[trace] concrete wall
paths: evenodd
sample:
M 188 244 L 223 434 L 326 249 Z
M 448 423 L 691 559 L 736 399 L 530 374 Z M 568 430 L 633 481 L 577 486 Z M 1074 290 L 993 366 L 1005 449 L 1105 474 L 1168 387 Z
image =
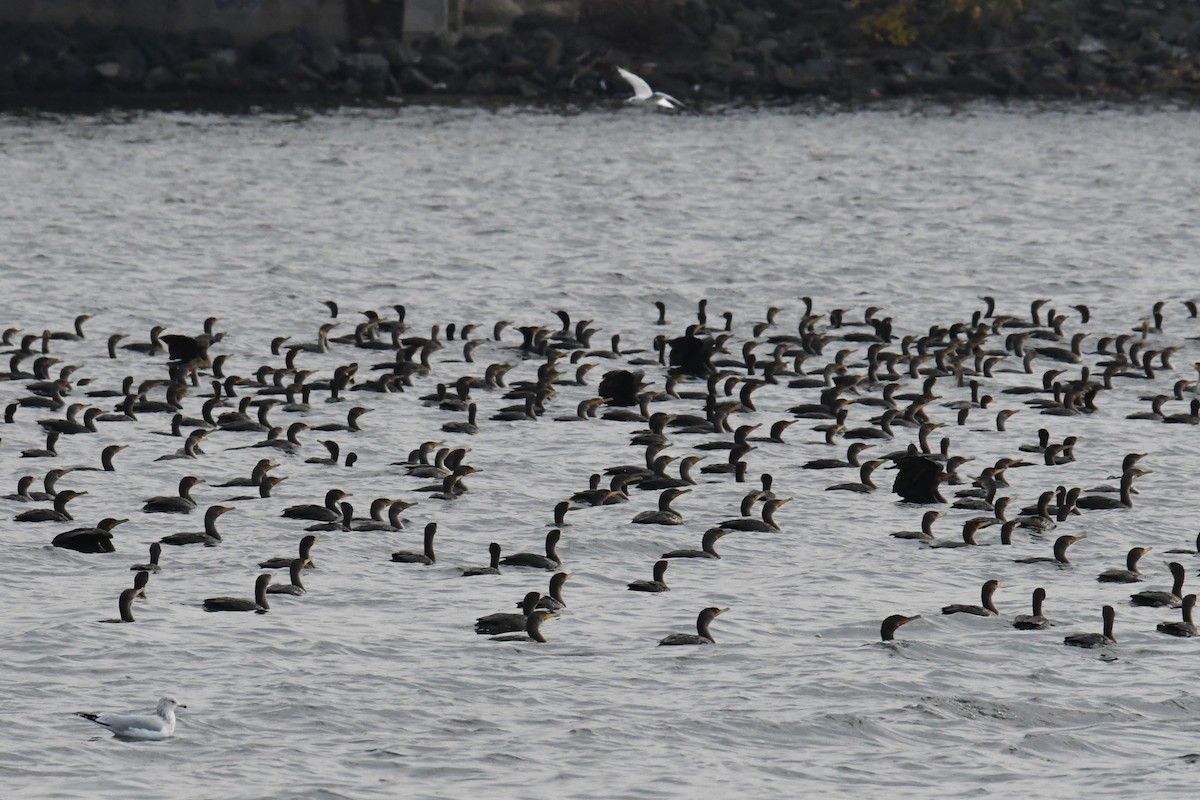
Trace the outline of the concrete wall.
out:
M 0 22 L 24 22 L 69 25 L 82 18 L 101 28 L 124 26 L 145 28 L 157 33 L 186 33 L 197 29 L 214 28 L 229 30 L 241 43 L 257 40 L 276 32 L 303 29 L 330 41 L 343 42 L 369 30 L 372 19 L 387 19 L 404 14 L 404 31 L 409 34 L 457 30 L 461 13 L 459 0 L 0 0 Z M 389 5 L 394 9 L 389 15 L 383 7 Z M 354 30 L 361 25 L 366 30 Z M 394 10 L 402 5 L 402 12 Z
M 406 0 L 404 16 L 404 31 L 409 34 L 436 32 L 457 31 L 462 27 L 463 6 L 467 0 Z

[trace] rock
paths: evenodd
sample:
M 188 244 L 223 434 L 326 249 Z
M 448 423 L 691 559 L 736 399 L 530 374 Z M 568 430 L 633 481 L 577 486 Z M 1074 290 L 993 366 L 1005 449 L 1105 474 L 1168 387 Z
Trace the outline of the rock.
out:
M 43 26 L 37 26 L 29 29 L 23 38 L 23 46 L 33 57 L 57 58 L 58 54 L 70 48 L 73 44 L 71 38 L 63 31 L 55 27 Z M 129 46 L 127 39 L 108 33 L 107 38 L 119 42 L 124 48 Z
M 1178 12 L 1165 14 L 1159 24 L 1158 32 L 1161 37 L 1169 43 L 1187 48 L 1194 51 L 1200 46 L 1200 19 L 1194 17 L 1189 20 Z
M 543 88 L 530 80 L 522 77 L 516 78 L 518 93 L 525 98 L 533 98 L 542 96 L 544 92 Z
M 777 65 L 774 69 L 774 80 L 779 87 L 789 92 L 805 93 L 812 90 L 811 85 L 795 67 L 788 65 Z
M 827 85 L 832 79 L 836 72 L 836 64 L 832 58 L 824 57 L 806 60 L 802 63 L 796 65 L 796 72 L 811 88 L 820 85 Z
M 467 81 L 465 91 L 470 94 L 481 95 L 494 95 L 497 91 L 498 85 L 498 81 L 496 73 L 489 70 L 474 73 Z
M 166 66 L 157 66 L 150 69 L 147 73 L 143 82 L 143 88 L 148 92 L 155 92 L 167 90 L 173 90 L 179 87 L 180 82 L 172 72 Z
M 1110 55 L 1106 43 L 1102 40 L 1089 34 L 1085 34 L 1079 40 L 1076 45 L 1076 52 L 1090 56 L 1101 55 L 1107 57 Z
M 945 81 L 945 88 L 955 93 L 979 96 L 988 96 L 1003 95 L 1005 87 L 984 70 L 980 68 L 973 68 L 965 73 L 949 76 Z
M 380 42 L 380 52 L 389 62 L 392 68 L 398 70 L 403 67 L 420 63 L 421 55 L 404 41 L 392 38 L 386 38 Z
M 377 38 L 373 36 L 361 36 L 353 44 L 353 50 L 357 52 L 366 53 L 381 53 L 381 41 Z M 312 49 L 316 44 L 308 45 L 308 49 Z
M 191 33 L 190 38 L 193 56 L 201 56 L 224 50 L 234 50 L 238 44 L 229 30 L 211 28 L 197 30 Z
M 770 31 L 770 26 L 766 16 L 759 12 L 747 9 L 742 9 L 735 12 L 732 19 L 733 24 L 745 37 L 748 42 L 764 36 Z
M 254 91 L 266 93 L 286 92 L 289 87 L 288 78 L 276 71 L 265 66 L 257 64 L 246 64 L 239 78 L 246 87 Z M 294 70 L 289 70 L 289 74 L 296 74 Z
M 1074 67 L 1075 77 L 1078 84 L 1086 86 L 1097 86 L 1104 83 L 1106 75 L 1104 70 L 1087 59 L 1081 59 L 1076 62 Z
M 691 27 L 675 21 L 664 34 L 660 42 L 661 51 L 673 60 L 687 60 L 694 58 L 694 54 L 704 51 L 707 45 L 706 38 L 696 33 Z
M 988 64 L 991 80 L 999 87 L 1001 92 L 1012 95 L 1026 93 L 1026 61 L 1017 54 L 1012 52 L 1003 54 L 992 60 Z
M 1186 55 L 1186 51 L 1181 48 L 1175 48 L 1163 41 L 1156 31 L 1145 31 L 1139 41 L 1141 51 L 1134 61 L 1140 65 L 1160 65 L 1179 60 Z
M 894 47 L 865 36 L 859 21 L 894 0 L 865 3 L 852 0 L 535 0 L 460 0 L 471 35 L 449 32 L 404 39 L 380 26 L 341 47 L 303 30 L 272 35 L 252 44 L 239 44 L 227 30 L 204 29 L 186 35 L 158 34 L 135 28 L 102 28 L 85 20 L 66 26 L 0 23 L 0 91 L 35 93 L 59 91 L 235 91 L 380 93 L 405 91 L 540 96 L 552 90 L 558 97 L 624 96 L 626 88 L 615 76 L 615 64 L 649 72 L 653 85 L 671 93 L 712 99 L 751 98 L 773 93 L 871 97 L 879 93 L 1075 96 L 1082 88 L 1096 94 L 1168 93 L 1180 97 L 1200 90 L 1200 4 L 1173 0 L 1032 0 L 1010 19 L 987 15 L 975 19 L 938 4 L 914 3 L 905 21 L 919 33 L 915 47 Z
M 710 43 L 710 47 L 727 49 L 731 51 L 739 46 L 742 40 L 742 35 L 738 28 L 732 25 L 724 24 L 717 24 L 709 38 Z
M 141 85 L 146 75 L 147 69 L 146 59 L 138 50 L 127 46 L 116 51 L 101 54 L 95 67 L 95 72 L 105 79 L 122 88 L 130 88 Z
M 546 29 L 538 29 L 533 36 L 537 61 L 545 70 L 556 71 L 562 63 L 563 48 L 562 40 L 552 32 Z
M 700 37 L 707 37 L 713 28 L 714 22 L 707 3 L 702 0 L 688 0 L 676 13 L 676 19 L 689 28 L 691 32 Z
M 176 34 L 158 35 L 136 30 L 130 32 L 130 40 L 133 46 L 144 55 L 148 68 L 160 66 L 176 67 L 191 58 L 189 41 L 184 37 Z
M 1077 93 L 1075 88 L 1070 81 L 1064 68 L 1057 64 L 1033 73 L 1029 78 L 1026 84 L 1027 91 L 1034 96 L 1059 97 L 1073 96 Z
M 732 83 L 735 77 L 734 60 L 728 51 L 716 50 L 711 50 L 702 56 L 700 64 L 700 72 L 705 80 L 728 85 Z
M 1141 87 L 1141 74 L 1137 68 L 1126 64 L 1115 64 L 1106 72 L 1106 83 L 1112 87 L 1132 94 L 1137 92 Z
M 390 71 L 390 64 L 384 56 L 374 53 L 354 53 L 342 56 L 342 65 L 345 72 L 349 77 L 353 77 L 365 86 L 384 83 Z
M 518 56 L 509 60 L 500 67 L 505 74 L 511 75 L 528 76 L 534 73 L 536 67 L 534 63 L 526 58 Z
M 702 55 L 701 60 L 706 69 L 715 70 L 721 70 L 732 64 L 734 60 L 734 53 L 733 49 L 721 44 L 713 43 Z
M 775 61 L 775 54 L 781 49 L 781 43 L 776 39 L 772 37 L 766 37 L 756 42 L 751 48 L 764 62 Z
M 929 74 L 936 77 L 944 78 L 949 76 L 951 72 L 951 65 L 950 60 L 947 56 L 940 54 L 935 54 L 930 57 L 926 63 L 926 68 Z
M 48 83 L 47 79 L 53 74 L 54 62 L 43 56 L 36 56 L 32 53 L 27 53 L 29 59 L 24 62 L 17 72 L 17 83 L 24 89 L 30 89 L 42 87 L 46 87 Z
M 511 54 L 506 46 L 504 37 L 494 36 L 485 41 L 465 41 L 460 49 L 456 60 L 465 74 L 472 74 L 479 71 L 493 70 L 511 58 Z
M 237 54 L 233 49 L 222 49 L 204 57 L 192 60 L 182 65 L 180 73 L 185 85 L 200 90 L 226 90 L 232 85 L 236 67 L 239 61 Z
M 873 60 L 857 57 L 844 59 L 838 66 L 837 75 L 837 82 L 845 89 L 856 95 L 869 93 L 875 86 L 876 80 L 876 72 Z
M 455 61 L 445 56 L 435 53 L 426 55 L 422 60 L 422 70 L 437 81 L 445 82 L 462 76 L 462 67 Z
M 95 84 L 96 73 L 86 62 L 71 53 L 63 55 L 56 72 L 55 83 L 68 91 L 79 91 L 89 88 Z
M 736 59 L 730 66 L 730 83 L 737 84 L 741 84 L 750 87 L 759 86 L 762 82 L 754 64 L 746 60 Z M 666 91 L 671 94 L 669 87 Z
M 399 80 L 401 91 L 408 92 L 424 93 L 434 91 L 438 88 L 438 83 L 415 66 L 407 66 L 401 70 Z
M 4 41 L 0 40 L 0 67 L 6 67 L 11 69 L 15 69 L 23 67 L 30 61 L 30 57 L 26 51 L 16 43 Z
M 296 73 L 306 54 L 303 46 L 292 35 L 279 33 L 268 37 L 255 43 L 250 47 L 249 52 L 252 63 L 282 74 L 292 74 Z
M 316 74 L 326 78 L 331 76 L 338 71 L 342 62 L 342 54 L 336 46 L 331 44 L 324 44 L 315 48 L 309 55 L 307 63 Z
M 119 62 L 103 62 L 95 65 L 95 71 L 102 77 L 109 79 L 117 79 L 121 72 L 121 68 Z

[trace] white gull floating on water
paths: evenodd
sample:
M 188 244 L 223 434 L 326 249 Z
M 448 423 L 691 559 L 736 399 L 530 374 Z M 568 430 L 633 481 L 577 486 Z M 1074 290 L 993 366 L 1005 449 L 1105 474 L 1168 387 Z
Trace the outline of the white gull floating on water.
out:
M 163 697 L 159 701 L 156 711 L 150 714 L 128 714 L 76 712 L 78 716 L 92 721 L 109 729 L 116 736 L 130 739 L 159 740 L 173 737 L 176 721 L 175 708 L 186 708 L 186 705 L 178 704 L 173 698 Z
M 683 107 L 683 103 L 670 95 L 660 92 L 653 91 L 647 82 L 637 75 L 618 66 L 617 69 L 621 77 L 630 84 L 634 91 L 635 95 L 626 102 L 642 104 L 650 104 L 667 109 L 677 109 Z

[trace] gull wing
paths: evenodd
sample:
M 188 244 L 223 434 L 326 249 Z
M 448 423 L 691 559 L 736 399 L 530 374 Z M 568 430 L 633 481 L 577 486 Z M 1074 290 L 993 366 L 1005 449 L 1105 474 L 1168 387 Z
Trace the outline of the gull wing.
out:
M 621 77 L 631 85 L 635 94 L 635 98 L 642 101 L 649 99 L 653 95 L 653 91 L 647 82 L 637 75 L 618 66 L 617 69 Z
M 164 738 L 169 734 L 166 720 L 156 714 L 143 715 L 106 713 L 86 717 L 99 724 L 110 729 L 115 735 L 131 738 Z

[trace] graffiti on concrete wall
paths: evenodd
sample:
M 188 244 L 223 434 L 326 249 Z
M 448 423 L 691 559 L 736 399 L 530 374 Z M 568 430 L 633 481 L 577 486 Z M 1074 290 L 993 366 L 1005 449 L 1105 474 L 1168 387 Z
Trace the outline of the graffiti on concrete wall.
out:
M 257 13 L 261 7 L 261 0 L 212 0 L 213 9 L 218 12 L 235 13 Z

